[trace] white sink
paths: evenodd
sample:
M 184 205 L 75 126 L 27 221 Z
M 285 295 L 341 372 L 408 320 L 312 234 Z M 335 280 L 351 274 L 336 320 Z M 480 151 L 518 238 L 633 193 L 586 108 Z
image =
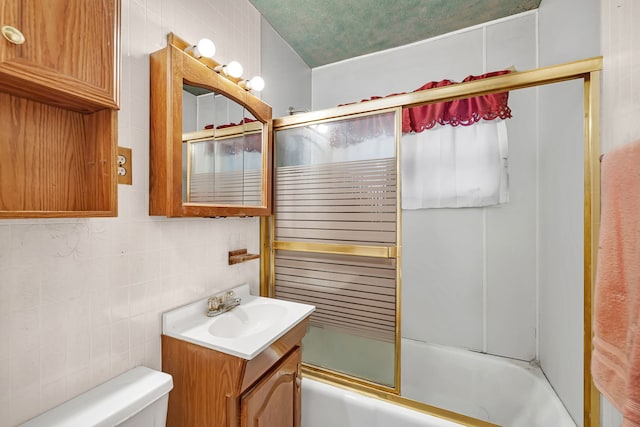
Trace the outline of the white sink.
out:
M 235 296 L 242 299 L 240 306 L 215 317 L 207 317 L 207 298 L 178 308 L 163 314 L 163 334 L 249 360 L 256 356 L 313 312 L 315 306 L 281 300 L 250 295 L 248 285 L 243 285 L 233 289 Z
M 246 305 L 241 305 L 230 311 L 217 317 L 210 325 L 208 329 L 209 333 L 214 337 L 225 338 L 238 338 L 251 336 L 260 333 L 269 328 L 281 318 L 286 315 L 287 309 L 281 305 L 275 304 L 270 301 L 263 301 L 252 304 Z

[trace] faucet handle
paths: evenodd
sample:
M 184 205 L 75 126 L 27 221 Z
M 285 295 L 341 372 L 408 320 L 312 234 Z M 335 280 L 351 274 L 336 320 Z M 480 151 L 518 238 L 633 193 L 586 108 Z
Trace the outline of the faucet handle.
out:
M 208 298 L 208 310 L 210 311 L 214 310 L 218 310 L 222 301 L 221 302 L 221 298 L 215 296 Z
M 235 294 L 233 290 L 232 290 L 225 292 L 224 300 L 228 300 L 229 299 L 234 298 Z

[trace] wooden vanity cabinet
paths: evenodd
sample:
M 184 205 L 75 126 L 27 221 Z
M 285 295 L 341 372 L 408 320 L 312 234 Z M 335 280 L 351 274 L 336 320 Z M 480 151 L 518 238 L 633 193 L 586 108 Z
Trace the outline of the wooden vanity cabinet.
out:
M 120 0 L 3 0 L 0 4 L 0 25 L 14 27 L 24 35 L 24 43 L 15 44 L 0 35 L 0 218 L 93 217 L 117 216 L 117 166 L 116 162 L 118 139 L 117 111 L 119 99 L 120 53 Z
M 174 387 L 169 395 L 167 427 L 253 427 L 257 426 L 276 427 L 300 427 L 301 417 L 301 342 L 308 324 L 308 317 L 250 361 L 244 359 L 164 335 L 162 335 L 162 370 L 172 375 Z
M 240 423 L 241 427 L 271 426 L 296 427 L 300 426 L 300 411 L 301 403 L 300 384 L 301 380 L 300 376 L 301 350 L 299 346 L 285 358 L 283 362 L 273 369 L 250 390 L 242 396 L 240 405 L 241 411 Z

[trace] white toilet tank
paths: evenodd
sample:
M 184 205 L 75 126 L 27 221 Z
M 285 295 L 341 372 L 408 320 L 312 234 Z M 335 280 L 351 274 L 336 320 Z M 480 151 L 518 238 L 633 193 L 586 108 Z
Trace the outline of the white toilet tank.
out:
M 166 423 L 168 393 L 173 387 L 172 377 L 168 374 L 160 372 L 142 366 L 137 367 L 94 388 L 22 424 L 25 427 L 111 427 L 115 426 L 128 427 L 164 427 Z

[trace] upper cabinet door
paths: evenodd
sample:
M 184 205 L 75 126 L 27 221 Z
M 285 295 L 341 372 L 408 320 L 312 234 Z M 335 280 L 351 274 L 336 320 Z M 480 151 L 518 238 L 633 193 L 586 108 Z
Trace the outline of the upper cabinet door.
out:
M 0 24 L 4 33 L 0 40 L 0 90 L 19 96 L 83 112 L 95 111 L 104 108 L 118 108 L 119 46 L 118 34 L 120 11 L 119 0 L 3 0 L 0 4 Z M 20 32 L 25 38 L 20 44 Z

